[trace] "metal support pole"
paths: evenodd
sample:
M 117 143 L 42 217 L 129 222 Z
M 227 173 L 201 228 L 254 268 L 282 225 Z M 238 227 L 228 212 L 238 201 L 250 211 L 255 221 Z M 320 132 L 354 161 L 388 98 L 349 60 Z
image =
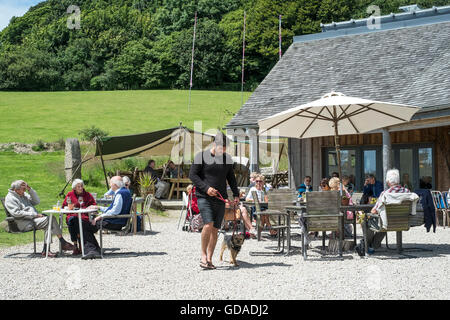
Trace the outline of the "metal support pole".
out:
M 389 131 L 387 128 L 383 128 L 382 132 L 383 156 L 383 178 L 384 188 L 387 189 L 386 179 L 386 175 L 387 171 L 391 168 L 391 149 L 392 151 L 391 139 Z
M 105 181 L 107 190 L 109 190 L 109 184 L 107 178 L 106 171 L 103 158 L 102 153 L 101 147 L 98 142 L 98 139 L 96 139 L 96 144 L 98 152 L 99 150 L 101 162 L 104 174 Z

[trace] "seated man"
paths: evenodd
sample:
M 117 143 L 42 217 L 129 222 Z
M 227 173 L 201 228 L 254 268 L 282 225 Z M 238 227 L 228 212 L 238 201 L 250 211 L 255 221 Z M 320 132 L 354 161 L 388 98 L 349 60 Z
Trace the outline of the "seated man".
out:
M 46 255 L 48 236 L 48 229 L 49 217 L 38 213 L 38 212 L 34 206 L 39 204 L 40 200 L 35 190 L 30 187 L 24 180 L 17 180 L 12 183 L 5 200 L 5 206 L 8 211 L 15 219 L 16 224 L 20 231 L 25 232 L 33 230 L 33 221 L 37 229 L 45 229 L 44 246 L 42 252 L 42 256 Z M 74 250 L 75 246 L 65 241 L 65 240 L 62 236 L 62 232 L 56 218 L 52 215 L 52 224 L 51 233 L 59 238 L 63 251 Z M 49 251 L 48 256 L 51 257 L 57 256 Z
M 144 170 L 144 173 L 150 174 L 153 181 L 154 180 L 159 181 L 159 179 L 156 173 L 155 169 L 155 165 L 156 165 L 155 161 L 151 159 L 151 161 L 150 159 L 147 166 Z
M 129 177 L 127 176 L 123 176 L 122 178 L 124 185 L 124 187 L 130 190 L 130 193 L 133 193 L 131 187 L 130 189 L 131 183 L 131 181 Z M 114 190 L 113 191 L 111 187 L 104 195 L 105 199 L 108 196 L 114 196 L 115 193 Z
M 380 196 L 384 189 L 383 183 L 380 183 L 382 182 L 376 180 L 376 178 L 373 174 L 369 174 L 366 179 L 365 182 L 363 190 L 363 195 L 361 201 L 362 204 L 368 203 L 370 197 L 374 198 L 378 198 Z
M 183 176 L 183 172 L 180 165 L 180 167 L 178 167 L 176 166 L 173 161 L 169 161 L 166 169 L 170 178 L 178 178 L 178 177 L 182 178 Z
M 388 184 L 389 188 L 381 193 L 374 207 L 372 208 L 371 213 L 374 214 L 379 215 L 378 224 L 374 223 L 367 230 L 363 224 L 363 229 L 367 236 L 367 244 L 369 248 L 369 253 L 381 247 L 381 243 L 386 235 L 385 231 L 388 227 L 385 209 L 385 204 L 394 203 L 399 203 L 408 200 L 413 202 L 412 210 L 411 214 L 415 214 L 415 210 L 418 199 L 418 196 L 414 193 L 410 193 L 410 190 L 401 186 L 400 183 L 400 177 L 399 170 L 395 169 L 387 170 L 386 177 L 386 183 Z M 378 233 L 375 229 L 379 229 Z
M 124 187 L 123 179 L 119 176 L 115 176 L 111 178 L 111 188 L 114 192 L 114 196 L 113 203 L 108 207 L 91 206 L 90 208 L 98 209 L 103 213 L 92 220 L 90 228 L 87 228 L 83 234 L 85 238 L 85 242 L 89 247 L 84 250 L 88 252 L 83 259 L 94 259 L 100 257 L 100 248 L 93 234 L 100 228 L 100 222 L 103 228 L 113 230 L 120 230 L 127 224 L 127 218 L 120 218 L 108 219 L 107 217 L 119 215 L 128 215 L 130 211 L 132 203 L 132 198 L 129 190 Z
M 306 176 L 304 180 L 304 183 L 300 185 L 298 189 L 299 195 L 300 197 L 303 193 L 308 192 L 312 192 L 313 190 L 313 188 L 311 184 L 312 180 L 313 179 L 309 176 Z

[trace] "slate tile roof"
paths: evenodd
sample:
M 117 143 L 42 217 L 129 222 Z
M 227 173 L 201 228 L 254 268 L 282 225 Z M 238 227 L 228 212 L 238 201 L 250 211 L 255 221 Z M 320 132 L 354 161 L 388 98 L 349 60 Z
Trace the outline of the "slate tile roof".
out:
M 227 127 L 238 127 L 255 126 L 259 120 L 285 110 L 320 98 L 325 94 L 331 91 L 341 92 L 347 95 L 383 101 L 419 106 L 424 109 L 413 117 L 420 119 L 420 113 L 429 110 L 438 110 L 441 115 L 450 115 L 450 21 L 434 24 L 382 31 L 373 33 L 350 35 L 327 39 L 293 43 L 282 58 L 275 66 L 254 92 L 250 98 L 228 124 Z

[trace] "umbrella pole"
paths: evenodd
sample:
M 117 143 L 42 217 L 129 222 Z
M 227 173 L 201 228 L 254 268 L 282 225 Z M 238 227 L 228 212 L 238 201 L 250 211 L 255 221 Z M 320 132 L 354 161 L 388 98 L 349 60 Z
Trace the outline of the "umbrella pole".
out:
M 337 121 L 334 122 L 335 132 L 335 148 L 336 148 L 338 167 L 339 179 L 342 183 L 342 177 L 341 163 L 340 146 L 338 130 L 338 125 Z M 343 192 L 342 188 L 342 184 L 341 182 L 340 185 L 340 193 L 342 196 Z
M 106 187 L 108 191 L 109 189 L 109 185 L 108 183 L 106 171 L 102 154 L 101 147 L 98 142 L 98 139 L 96 139 L 97 148 L 98 148 L 100 155 L 101 162 L 105 179 Z

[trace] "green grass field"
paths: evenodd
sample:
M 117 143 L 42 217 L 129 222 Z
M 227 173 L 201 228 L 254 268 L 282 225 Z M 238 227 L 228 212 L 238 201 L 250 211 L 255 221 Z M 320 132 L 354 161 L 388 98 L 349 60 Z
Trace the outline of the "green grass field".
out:
M 233 113 L 239 110 L 241 106 L 241 92 L 192 91 L 190 111 L 188 113 L 188 91 L 174 90 L 157 90 L 155 91 L 125 91 L 89 92 L 0 92 L 0 109 L 2 116 L 0 134 L 0 143 L 13 142 L 35 143 L 39 139 L 48 142 L 56 141 L 60 138 L 78 137 L 78 131 L 93 125 L 106 131 L 111 135 L 121 135 L 139 133 L 175 127 L 181 122 L 192 129 L 195 121 L 202 120 L 203 124 L 203 130 L 221 128 L 231 119 Z M 245 92 L 244 96 L 245 102 L 251 93 Z
M 242 95 L 238 92 L 192 91 L 191 111 L 187 112 L 188 91 L 172 91 L 125 91 L 103 92 L 0 92 L 0 111 L 2 115 L 0 130 L 0 143 L 13 142 L 34 143 L 38 140 L 52 142 L 62 138 L 79 137 L 78 131 L 93 125 L 106 131 L 111 135 L 119 135 L 139 133 L 178 126 L 180 121 L 187 126 L 193 128 L 194 121 L 202 120 L 204 130 L 222 128 L 231 118 L 233 113 L 240 109 Z M 4 197 L 12 181 L 19 179 L 26 180 L 39 194 L 42 202 L 36 207 L 41 211 L 51 208 L 59 199 L 57 195 L 65 184 L 63 171 L 64 165 L 64 150 L 52 153 L 43 153 L 39 155 L 23 155 L 10 152 L 0 152 L 0 197 Z M 98 181 L 102 181 L 98 162 L 94 161 L 83 166 L 83 179 L 94 181 L 88 185 L 88 191 L 101 194 L 107 190 Z M 32 233 L 12 234 L 0 231 L 0 247 L 32 242 Z M 124 165 L 116 162 L 106 162 L 107 170 L 113 170 Z M 0 221 L 4 221 L 5 215 L 2 207 L 0 213 Z M 43 232 L 38 232 L 38 239 L 43 241 Z M 245 101 L 252 93 L 244 93 Z M 82 156 L 87 148 L 82 147 Z M 70 190 L 70 185 L 66 191 Z

